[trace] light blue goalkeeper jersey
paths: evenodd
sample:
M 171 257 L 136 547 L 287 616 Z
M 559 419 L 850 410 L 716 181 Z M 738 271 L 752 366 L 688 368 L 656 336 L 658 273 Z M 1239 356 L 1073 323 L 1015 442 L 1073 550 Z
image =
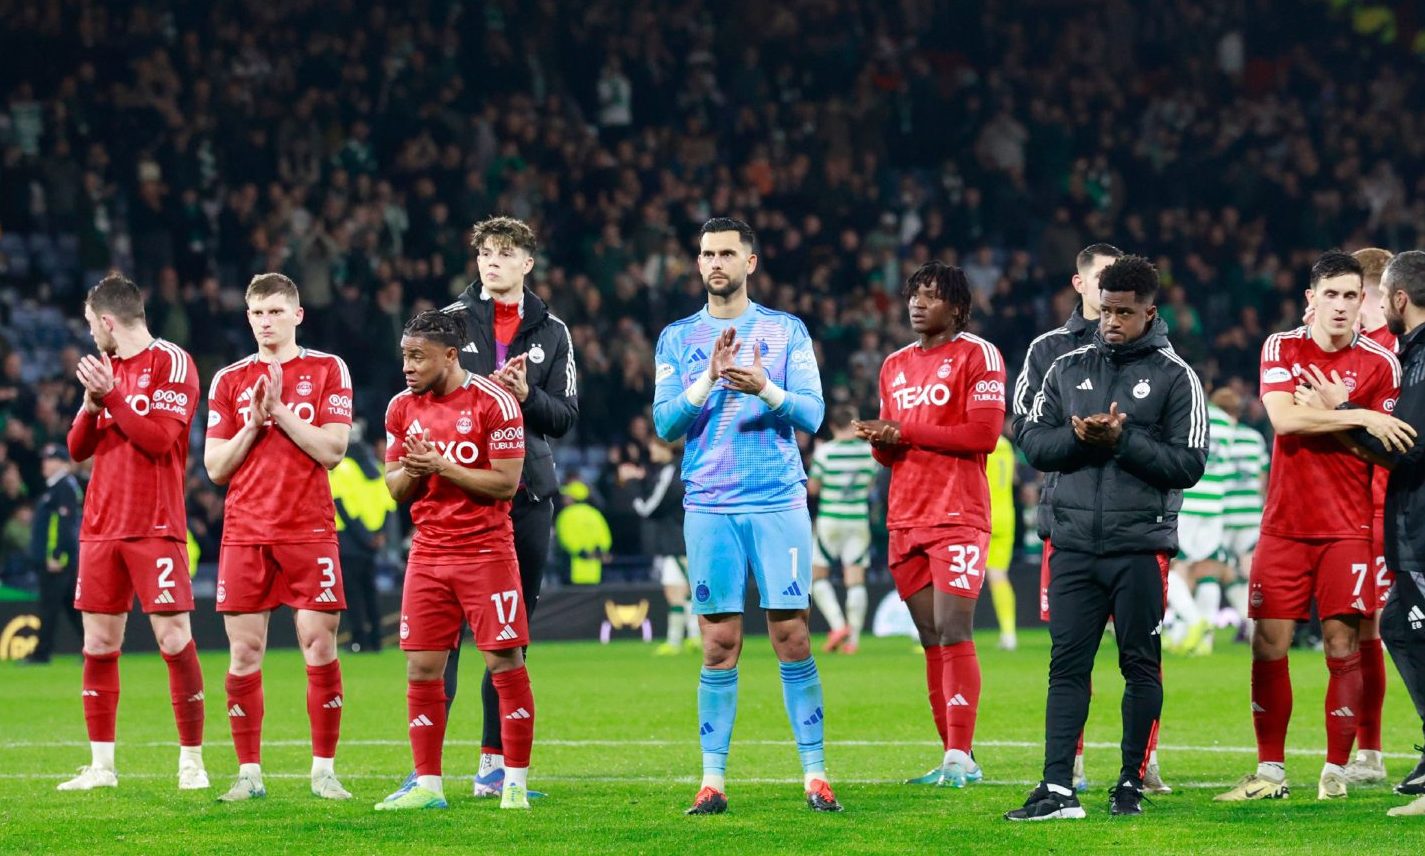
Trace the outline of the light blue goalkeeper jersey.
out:
M 655 427 L 658 435 L 668 441 L 686 435 L 687 441 L 682 464 L 686 510 L 731 514 L 806 507 L 805 474 L 794 430 L 812 433 L 820 428 L 825 409 L 813 345 L 805 326 L 797 317 L 752 303 L 735 319 L 717 319 L 704 310 L 668 326 L 660 335 L 656 349 Z M 750 367 L 755 347 L 770 379 L 787 393 L 784 402 L 774 411 L 757 396 L 732 391 L 719 380 L 701 408 L 690 403 L 684 391 L 706 372 L 716 338 L 731 325 L 742 345 L 735 362 Z

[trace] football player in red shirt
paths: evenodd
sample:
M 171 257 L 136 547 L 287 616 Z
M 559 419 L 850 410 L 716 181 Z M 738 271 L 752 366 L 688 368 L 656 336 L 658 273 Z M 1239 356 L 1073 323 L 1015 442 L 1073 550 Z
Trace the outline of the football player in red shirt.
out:
M 982 679 L 972 636 L 974 608 L 983 583 L 990 528 L 986 459 L 997 443 L 1004 422 L 1006 374 L 1001 354 L 993 344 L 965 331 L 971 308 L 971 290 L 962 270 L 933 260 L 913 273 L 903 289 L 912 327 L 921 339 L 887 356 L 880 371 L 880 419 L 857 423 L 857 435 L 872 442 L 875 459 L 892 470 L 886 523 L 890 534 L 890 569 L 899 593 L 910 609 L 925 651 L 927 681 L 932 711 L 945 751 L 941 766 L 912 782 L 963 786 L 984 776 L 970 756 Z
M 1347 782 L 1354 784 L 1368 784 L 1385 781 L 1387 774 L 1384 766 L 1381 739 L 1381 720 L 1386 687 L 1386 673 L 1383 648 L 1377 622 L 1394 582 L 1394 575 L 1385 562 L 1384 506 L 1390 472 L 1387 468 L 1373 467 L 1372 489 L 1374 513 L 1372 535 L 1373 572 L 1377 599 L 1375 613 L 1362 618 L 1360 628 L 1360 644 L 1363 693 L 1356 738 L 1357 757 L 1346 767 Z M 1382 273 L 1394 255 L 1386 249 L 1370 247 L 1355 251 L 1352 255 L 1362 265 L 1365 294 L 1360 317 L 1360 327 L 1363 334 L 1394 353 L 1398 352 L 1397 338 L 1387 326 L 1385 312 L 1386 295 L 1381 286 Z
M 186 545 L 187 526 L 183 491 L 188 453 L 188 429 L 198 404 L 199 390 L 195 361 L 176 345 L 154 337 L 146 327 L 143 297 L 135 283 L 112 272 L 90 290 L 83 310 L 101 357 L 85 356 L 76 373 L 85 390 L 83 404 L 68 434 L 68 447 L 73 461 L 95 460 L 84 508 L 74 606 L 83 613 L 84 636 L 83 701 L 93 759 L 76 777 L 57 786 L 64 791 L 117 786 L 114 758 L 115 722 L 119 691 L 118 659 L 133 598 L 138 596 L 169 670 L 170 691 L 180 742 L 179 787 L 186 790 L 210 787 L 201 754 L 204 711 L 203 681 L 189 620 L 193 602 Z
M 407 655 L 409 732 L 417 780 L 376 805 L 377 811 L 446 807 L 441 776 L 441 756 L 447 716 L 444 669 L 450 650 L 460 642 L 463 621 L 469 623 L 476 646 L 483 654 L 499 697 L 505 769 L 501 808 L 528 808 L 527 778 L 536 709 L 521 648 L 528 643 L 527 617 L 516 558 L 509 504 L 519 485 L 525 454 L 523 419 L 518 401 L 499 384 L 461 368 L 459 350 L 468 341 L 458 317 L 433 311 L 419 313 L 406 326 L 401 344 L 407 389 L 394 397 L 387 408 L 386 482 L 397 502 L 409 502 L 415 528 L 403 588 L 399 641 Z
M 343 688 L 335 642 L 341 610 L 345 607 L 328 471 L 344 458 L 351 424 L 352 382 L 345 363 L 336 356 L 299 347 L 295 330 L 304 317 L 296 285 L 281 273 L 255 275 L 246 291 L 247 317 L 258 346 L 257 352 L 217 372 L 210 386 L 205 466 L 214 483 L 227 486 L 216 599 L 230 644 L 230 664 L 226 682 L 228 716 L 239 764 L 238 781 L 219 799 L 227 803 L 265 796 L 260 763 L 264 698 L 261 672 L 271 611 L 283 603 L 292 609 L 307 671 L 307 705 L 312 741 L 311 791 L 320 798 L 345 799 L 351 796 L 336 779 L 333 767 L 343 705 Z
M 1260 540 L 1250 572 L 1250 617 L 1256 621 L 1253 634 L 1252 707 L 1259 762 L 1257 771 L 1216 799 L 1227 801 L 1284 798 L 1289 792 L 1285 777 L 1284 746 L 1293 703 L 1287 657 L 1296 621 L 1308 620 L 1313 597 L 1322 620 L 1326 661 L 1330 673 L 1325 706 L 1327 757 L 1318 786 L 1318 799 L 1346 796 L 1345 766 L 1349 761 L 1362 702 L 1362 680 L 1357 631 L 1362 617 L 1375 612 L 1371 548 L 1371 468 L 1329 435 L 1356 426 L 1402 449 L 1409 447 L 1413 430 L 1389 414 L 1398 393 L 1401 367 L 1392 352 L 1356 331 L 1363 298 L 1362 265 L 1344 252 L 1328 252 L 1313 265 L 1307 297 L 1314 311 L 1310 325 L 1270 336 L 1262 348 L 1261 397 L 1276 434 Z M 1357 409 L 1321 410 L 1295 401 L 1297 386 L 1316 374 L 1341 377 Z

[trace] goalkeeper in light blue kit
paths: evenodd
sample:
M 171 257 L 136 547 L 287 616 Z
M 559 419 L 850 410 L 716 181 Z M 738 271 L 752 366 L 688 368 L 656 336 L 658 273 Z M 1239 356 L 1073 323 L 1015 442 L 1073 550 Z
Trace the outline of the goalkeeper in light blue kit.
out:
M 747 568 L 751 567 L 781 671 L 785 703 L 803 768 L 807 804 L 815 811 L 841 811 L 825 772 L 822 688 L 810 650 L 808 619 L 812 533 L 796 431 L 815 432 L 823 421 L 824 405 L 813 346 L 804 324 L 793 316 L 750 302 L 746 280 L 757 268 L 756 235 L 744 221 L 715 217 L 701 228 L 698 264 L 709 298 L 702 312 L 667 326 L 657 341 L 654 421 L 658 435 L 668 441 L 687 436 L 681 474 L 685 485 L 685 536 L 693 607 L 702 628 L 704 656 L 698 695 L 699 729 L 703 760 L 703 783 L 688 814 L 717 814 L 726 811 L 725 772 L 736 708 Z

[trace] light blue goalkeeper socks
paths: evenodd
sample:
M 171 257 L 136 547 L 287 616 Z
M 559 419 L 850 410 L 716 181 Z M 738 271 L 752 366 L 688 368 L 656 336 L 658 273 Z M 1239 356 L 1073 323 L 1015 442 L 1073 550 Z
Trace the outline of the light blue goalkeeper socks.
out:
M 823 694 L 818 672 L 814 660 L 810 657 L 802 661 L 780 663 L 785 703 L 804 773 L 819 773 L 825 771 Z
M 698 698 L 700 744 L 702 748 L 704 773 L 725 775 L 732 732 L 737 710 L 738 672 L 736 668 L 719 670 L 703 667 L 701 671 Z

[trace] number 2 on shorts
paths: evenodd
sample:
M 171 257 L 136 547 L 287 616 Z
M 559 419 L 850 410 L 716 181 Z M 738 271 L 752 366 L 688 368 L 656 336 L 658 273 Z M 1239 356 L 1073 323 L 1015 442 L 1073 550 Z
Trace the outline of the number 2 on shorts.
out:
M 177 583 L 172 579 L 172 575 L 174 568 L 174 563 L 171 558 L 165 557 L 156 560 L 156 568 L 159 572 L 157 580 L 157 587 L 161 589 L 173 588 Z

